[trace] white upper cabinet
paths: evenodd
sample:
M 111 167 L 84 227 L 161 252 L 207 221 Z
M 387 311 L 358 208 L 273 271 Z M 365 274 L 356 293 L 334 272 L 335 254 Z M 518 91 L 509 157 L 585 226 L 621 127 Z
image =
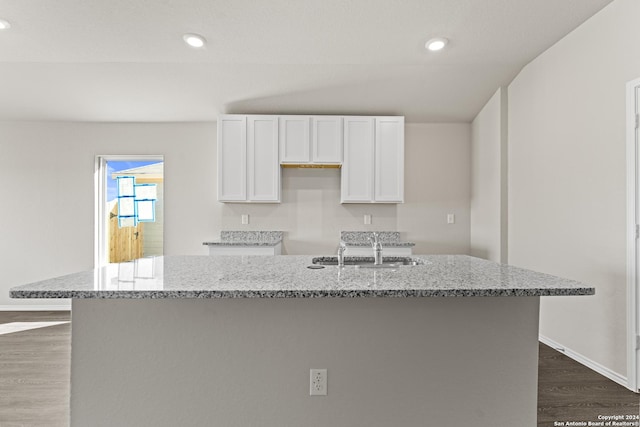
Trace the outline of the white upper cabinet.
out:
M 279 136 L 280 158 L 280 163 L 306 163 L 310 161 L 310 116 L 278 116 L 279 126 Z
M 342 124 L 343 118 L 338 116 L 312 116 L 312 157 L 311 161 L 314 163 L 329 164 L 338 164 L 342 163 L 343 157 L 343 139 Z
M 278 119 L 273 116 L 248 116 L 247 120 L 248 130 L 247 144 L 248 170 L 248 201 L 265 202 L 280 202 L 280 168 L 278 162 Z
M 218 119 L 218 200 L 224 202 L 266 202 L 276 203 L 280 202 L 280 169 L 278 161 L 278 122 L 276 116 L 221 115 Z
M 285 164 L 342 164 L 342 117 L 338 116 L 279 116 L 279 133 L 280 163 Z
M 374 119 L 370 117 L 344 117 L 344 158 L 341 176 L 341 202 L 373 202 L 374 133 Z
M 374 185 L 374 200 L 378 202 L 404 202 L 404 117 L 381 117 L 375 119 L 375 162 Z
M 344 117 L 344 159 L 342 169 L 341 192 L 341 203 L 402 203 L 404 199 L 404 117 Z
M 217 147 L 218 169 L 217 173 L 218 185 L 218 200 L 223 201 L 247 201 L 246 172 L 247 165 L 246 146 L 246 133 L 247 121 L 245 116 L 227 115 L 229 116 L 219 116 L 217 126 Z
M 249 202 L 280 203 L 280 165 L 292 164 L 296 165 L 342 165 L 341 177 L 341 203 L 402 203 L 404 199 L 404 117 L 334 116 L 221 115 L 218 119 L 218 172 L 218 200 L 222 202 Z

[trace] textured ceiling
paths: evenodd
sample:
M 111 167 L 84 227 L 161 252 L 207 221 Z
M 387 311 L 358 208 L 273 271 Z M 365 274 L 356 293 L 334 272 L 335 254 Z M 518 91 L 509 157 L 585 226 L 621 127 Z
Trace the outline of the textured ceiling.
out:
M 405 115 L 408 122 L 435 122 L 470 121 L 499 86 L 508 84 L 523 66 L 605 6 L 610 0 L 179 0 L 0 0 L 0 18 L 11 21 L 12 29 L 0 32 L 0 120 L 145 121 L 211 121 L 220 113 L 251 113 L 384 114 Z M 209 42 L 205 50 L 188 49 L 182 41 L 183 32 L 201 33 Z M 441 35 L 451 40 L 447 50 L 433 54 L 424 49 L 425 40 Z

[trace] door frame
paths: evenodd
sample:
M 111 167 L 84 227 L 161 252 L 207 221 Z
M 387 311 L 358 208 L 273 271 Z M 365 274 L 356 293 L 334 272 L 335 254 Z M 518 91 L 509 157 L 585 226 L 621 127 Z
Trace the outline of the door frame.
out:
M 94 216 L 94 265 L 96 269 L 109 263 L 109 249 L 108 234 L 109 228 L 108 214 L 106 204 L 107 187 L 106 174 L 106 164 L 110 161 L 154 161 L 156 160 L 164 162 L 164 155 L 95 155 L 94 178 L 95 195 Z
M 640 301 L 638 265 L 639 245 L 640 203 L 640 180 L 638 130 L 639 105 L 638 94 L 640 90 L 640 78 L 627 82 L 626 91 L 626 109 L 627 113 L 626 122 L 627 168 L 627 387 L 637 393 L 640 385 L 640 357 L 639 353 L 640 341 Z

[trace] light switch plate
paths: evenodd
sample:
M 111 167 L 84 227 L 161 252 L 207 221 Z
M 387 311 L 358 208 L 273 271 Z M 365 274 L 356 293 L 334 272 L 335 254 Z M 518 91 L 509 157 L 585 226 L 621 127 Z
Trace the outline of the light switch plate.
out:
M 372 215 L 370 214 L 364 214 L 364 224 L 366 225 L 370 225 L 371 223 Z
M 249 215 L 247 214 L 242 214 L 241 217 L 241 222 L 244 226 L 245 225 L 249 224 Z

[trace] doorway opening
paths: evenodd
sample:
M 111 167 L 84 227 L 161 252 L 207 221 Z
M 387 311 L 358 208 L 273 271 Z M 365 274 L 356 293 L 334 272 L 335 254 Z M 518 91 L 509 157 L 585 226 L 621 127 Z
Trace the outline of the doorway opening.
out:
M 95 266 L 102 266 L 109 263 L 126 262 L 145 257 L 163 255 L 164 215 L 164 167 L 163 156 L 97 156 L 96 161 L 96 248 Z

